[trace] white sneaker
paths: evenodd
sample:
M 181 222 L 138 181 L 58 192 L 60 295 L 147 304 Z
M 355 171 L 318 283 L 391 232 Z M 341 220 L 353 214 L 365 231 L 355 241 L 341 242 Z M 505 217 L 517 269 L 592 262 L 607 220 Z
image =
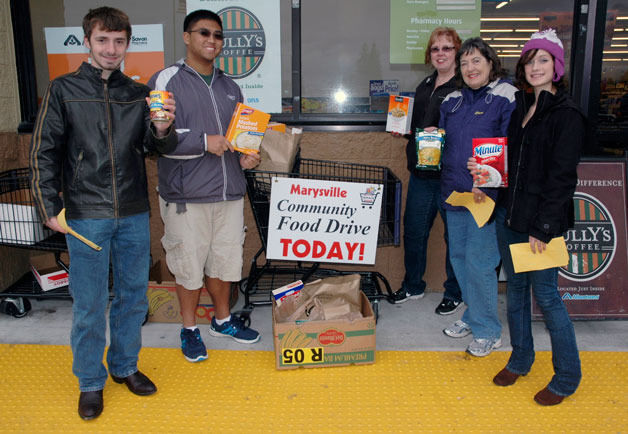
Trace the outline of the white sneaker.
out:
M 445 334 L 450 337 L 459 338 L 467 336 L 471 333 L 471 329 L 469 325 L 461 320 L 459 320 L 442 330 Z
M 500 338 L 495 340 L 491 339 L 486 339 L 476 338 L 471 342 L 466 351 L 468 353 L 472 355 L 477 357 L 481 357 L 488 356 L 493 350 L 501 347 L 502 343 Z

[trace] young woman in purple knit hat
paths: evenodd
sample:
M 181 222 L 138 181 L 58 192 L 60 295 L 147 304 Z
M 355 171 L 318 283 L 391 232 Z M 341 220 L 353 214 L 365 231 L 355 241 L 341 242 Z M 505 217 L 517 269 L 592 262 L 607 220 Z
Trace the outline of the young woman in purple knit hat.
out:
M 499 386 L 509 386 L 530 372 L 535 356 L 531 326 L 531 306 L 530 287 L 542 312 L 551 340 L 554 375 L 549 384 L 535 395 L 534 400 L 541 405 L 556 405 L 575 392 L 581 380 L 581 365 L 573 325 L 557 290 L 558 268 L 518 273 L 514 272 L 509 244 L 529 243 L 531 252 L 542 255 L 549 240 L 562 235 L 573 223 L 573 195 L 577 182 L 577 168 L 586 135 L 586 119 L 564 88 L 561 79 L 564 74 L 564 48 L 553 29 L 535 33 L 524 46 L 516 68 L 517 85 L 520 90 L 515 94 L 516 104 L 508 131 L 509 187 L 502 192 L 496 214 L 498 242 L 502 259 L 507 275 L 507 310 L 511 344 L 513 350 L 507 365 L 494 377 L 493 382 Z M 471 158 L 467 166 L 473 174 L 476 163 Z

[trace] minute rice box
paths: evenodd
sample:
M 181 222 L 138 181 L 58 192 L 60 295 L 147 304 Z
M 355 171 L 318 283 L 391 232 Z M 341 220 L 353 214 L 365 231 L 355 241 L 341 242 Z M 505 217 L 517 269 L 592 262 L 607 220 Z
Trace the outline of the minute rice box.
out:
M 238 102 L 227 130 L 226 139 L 233 145 L 235 150 L 246 154 L 259 153 L 259 149 L 265 132 L 270 119 L 270 115 Z
M 507 137 L 494 137 L 492 138 L 472 138 L 473 156 L 478 164 L 478 172 L 474 177 L 473 187 L 508 187 L 507 146 Z
M 401 96 L 391 95 L 389 99 L 389 103 L 386 127 L 386 132 L 395 132 L 401 134 L 409 134 L 411 131 L 411 122 L 414 98 Z

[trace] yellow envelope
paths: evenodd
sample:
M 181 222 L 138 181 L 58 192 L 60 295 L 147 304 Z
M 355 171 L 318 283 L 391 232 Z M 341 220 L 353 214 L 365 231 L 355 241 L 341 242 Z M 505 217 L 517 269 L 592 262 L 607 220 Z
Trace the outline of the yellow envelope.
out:
M 495 205 L 495 203 L 488 195 L 483 203 L 476 203 L 474 200 L 474 193 L 470 192 L 461 193 L 454 191 L 446 200 L 447 203 L 453 206 L 461 206 L 465 207 L 469 210 L 480 228 L 484 226 L 492 214 Z
M 514 269 L 516 273 L 546 269 L 556 267 L 561 267 L 568 264 L 569 259 L 564 237 L 556 237 L 549 242 L 546 246 L 546 250 L 541 253 L 532 253 L 529 243 L 510 244 L 510 248 Z

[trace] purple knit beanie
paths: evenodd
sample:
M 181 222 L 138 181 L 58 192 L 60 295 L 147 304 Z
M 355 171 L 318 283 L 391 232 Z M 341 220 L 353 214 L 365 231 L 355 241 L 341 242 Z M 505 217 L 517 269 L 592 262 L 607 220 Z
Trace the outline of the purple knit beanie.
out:
M 558 82 L 564 74 L 564 51 L 563 44 L 557 36 L 555 30 L 550 28 L 546 30 L 532 34 L 531 39 L 527 42 L 525 44 L 522 50 L 522 55 L 528 51 L 535 49 L 541 49 L 546 51 L 553 55 L 554 59 L 554 71 L 553 81 Z

